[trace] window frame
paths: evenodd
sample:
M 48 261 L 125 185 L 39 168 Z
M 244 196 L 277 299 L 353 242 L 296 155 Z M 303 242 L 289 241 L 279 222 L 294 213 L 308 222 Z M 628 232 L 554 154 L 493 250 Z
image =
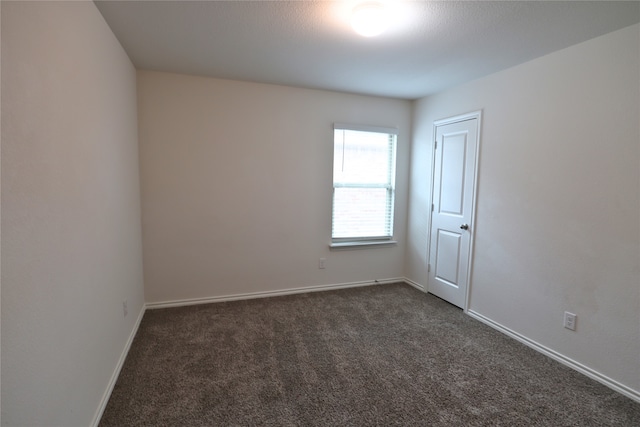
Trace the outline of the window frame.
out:
M 331 248 L 343 248 L 369 246 L 385 246 L 398 244 L 394 238 L 395 224 L 395 200 L 396 190 L 395 186 L 396 176 L 396 166 L 398 131 L 397 127 L 374 126 L 342 123 L 334 123 L 333 130 L 333 165 L 332 182 L 331 229 Z M 342 130 L 363 132 L 378 133 L 393 137 L 392 144 L 389 155 L 389 182 L 384 184 L 374 183 L 369 184 L 357 183 L 335 183 L 336 130 Z M 377 236 L 347 237 L 334 237 L 335 196 L 336 188 L 383 188 L 387 189 L 387 205 L 390 235 Z M 387 213 L 385 213 L 385 219 L 387 219 Z

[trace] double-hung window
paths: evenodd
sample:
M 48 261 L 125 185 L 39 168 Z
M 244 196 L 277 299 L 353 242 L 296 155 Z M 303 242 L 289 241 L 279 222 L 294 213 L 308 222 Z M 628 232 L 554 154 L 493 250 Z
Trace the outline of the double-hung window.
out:
M 393 237 L 393 225 L 395 186 L 395 161 L 397 129 L 354 125 L 334 124 L 333 198 L 332 233 L 332 246 L 346 246 L 362 244 L 390 243 Z

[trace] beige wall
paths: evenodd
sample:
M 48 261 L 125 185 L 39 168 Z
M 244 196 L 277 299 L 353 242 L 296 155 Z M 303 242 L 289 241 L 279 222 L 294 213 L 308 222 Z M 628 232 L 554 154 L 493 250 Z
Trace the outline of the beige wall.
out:
M 138 85 L 145 282 L 146 301 L 151 303 L 196 298 L 204 298 L 402 277 L 405 238 L 411 103 L 405 101 L 163 73 L 138 71 Z M 331 223 L 333 122 L 340 122 L 398 127 L 396 222 L 395 229 L 398 247 L 329 251 Z M 318 259 L 327 258 L 326 269 L 318 270 Z
M 473 110 L 483 110 L 474 255 L 469 309 L 614 381 L 640 397 L 640 32 L 636 25 L 569 48 L 415 103 L 408 241 L 405 274 L 420 284 L 427 285 L 426 266 L 433 121 Z M 562 327 L 564 310 L 578 314 L 577 329 L 574 333 Z
M 1 350 L 2 426 L 88 426 L 93 422 L 126 343 L 143 306 L 143 288 L 136 118 L 136 75 L 133 66 L 92 2 L 2 2 L 2 15 L 2 317 Z M 123 317 L 123 300 L 128 300 L 129 316 Z

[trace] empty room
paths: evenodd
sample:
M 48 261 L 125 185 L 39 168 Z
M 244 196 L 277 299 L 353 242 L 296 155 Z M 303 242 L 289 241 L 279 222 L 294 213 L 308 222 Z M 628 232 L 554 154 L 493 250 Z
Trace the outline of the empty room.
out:
M 640 426 L 640 1 L 415 1 L 395 0 L 273 1 L 1 1 L 0 5 L 1 153 L 0 426 L 307 426 L 414 425 L 437 426 Z

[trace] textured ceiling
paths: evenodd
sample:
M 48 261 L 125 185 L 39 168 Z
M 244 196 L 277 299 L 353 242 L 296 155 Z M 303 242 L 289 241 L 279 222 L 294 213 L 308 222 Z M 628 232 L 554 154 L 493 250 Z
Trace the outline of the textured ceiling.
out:
M 412 99 L 419 98 L 624 27 L 640 22 L 640 1 L 589 1 L 386 1 L 392 23 L 387 33 L 375 38 L 366 38 L 356 35 L 349 26 L 349 12 L 359 2 L 350 0 L 331 1 L 96 1 L 97 6 L 137 68 L 208 76 L 231 79 Z

